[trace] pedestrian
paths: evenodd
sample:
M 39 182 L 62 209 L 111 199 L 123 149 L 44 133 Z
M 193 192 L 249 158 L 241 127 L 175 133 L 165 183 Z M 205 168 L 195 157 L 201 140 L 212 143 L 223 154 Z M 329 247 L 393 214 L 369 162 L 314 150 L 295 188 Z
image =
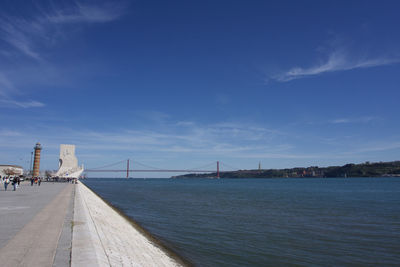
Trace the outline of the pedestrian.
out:
M 38 186 L 42 185 L 41 184 L 41 179 L 42 178 L 38 177 Z
M 21 179 L 19 178 L 21 177 L 17 177 L 18 188 L 20 185 Z
M 34 180 L 34 178 L 32 176 L 30 180 L 31 182 L 31 186 L 33 186 Z
M 17 178 L 15 177 L 13 177 L 12 183 L 13 187 L 13 191 L 16 191 L 17 185 Z
M 8 177 L 5 177 L 4 184 L 5 191 L 7 191 L 7 189 L 9 182 L 10 182 Z
M 35 177 L 34 182 L 36 185 L 38 181 L 38 177 Z

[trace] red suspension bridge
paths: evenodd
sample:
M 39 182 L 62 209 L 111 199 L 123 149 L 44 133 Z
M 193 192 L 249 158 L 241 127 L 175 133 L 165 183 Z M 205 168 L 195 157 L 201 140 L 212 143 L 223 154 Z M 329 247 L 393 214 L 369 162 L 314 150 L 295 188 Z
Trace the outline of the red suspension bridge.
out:
M 114 173 L 121 172 L 126 173 L 126 178 L 129 178 L 129 174 L 135 172 L 154 172 L 187 173 L 216 173 L 216 178 L 220 178 L 220 165 L 226 167 L 227 167 L 231 170 L 238 170 L 235 168 L 230 166 L 219 161 L 197 168 L 183 169 L 166 169 L 158 168 L 143 164 L 137 161 L 133 161 L 129 159 L 126 162 L 126 168 L 122 169 L 112 168 L 114 169 L 107 169 L 116 165 L 120 165 L 125 162 L 125 160 L 121 161 L 111 164 L 95 168 L 87 169 L 86 168 L 85 172 L 110 172 Z M 133 163 L 137 163 L 135 164 L 146 168 L 144 169 L 136 169 L 132 168 Z M 209 166 L 216 164 L 216 169 L 211 170 Z

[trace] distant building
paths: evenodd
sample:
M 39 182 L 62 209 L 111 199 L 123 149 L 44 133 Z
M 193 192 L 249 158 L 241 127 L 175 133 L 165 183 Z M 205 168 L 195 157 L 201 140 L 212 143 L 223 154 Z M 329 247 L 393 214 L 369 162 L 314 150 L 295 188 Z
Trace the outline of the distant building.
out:
M 0 174 L 2 177 L 8 175 L 14 176 L 18 176 L 23 175 L 23 169 L 21 166 L 15 165 L 0 165 Z

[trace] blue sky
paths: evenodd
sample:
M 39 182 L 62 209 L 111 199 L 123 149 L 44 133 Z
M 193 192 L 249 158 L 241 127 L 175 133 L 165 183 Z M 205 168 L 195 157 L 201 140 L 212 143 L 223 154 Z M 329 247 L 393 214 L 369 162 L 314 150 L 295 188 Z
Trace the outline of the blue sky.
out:
M 145 164 L 162 168 L 190 168 L 205 165 L 219 160 L 230 166 L 245 169 L 257 168 L 260 161 L 263 168 L 340 165 L 352 162 L 399 160 L 400 146 L 399 100 L 400 96 L 400 22 L 399 1 L 152 1 L 8 1 L 0 3 L 0 163 L 5 164 L 19 164 L 28 169 L 31 149 L 38 140 L 43 146 L 41 169 L 57 169 L 59 144 L 75 144 L 79 161 L 89 169 L 129 158 Z M 145 176 L 160 177 L 166 174 L 133 174 L 138 177 Z

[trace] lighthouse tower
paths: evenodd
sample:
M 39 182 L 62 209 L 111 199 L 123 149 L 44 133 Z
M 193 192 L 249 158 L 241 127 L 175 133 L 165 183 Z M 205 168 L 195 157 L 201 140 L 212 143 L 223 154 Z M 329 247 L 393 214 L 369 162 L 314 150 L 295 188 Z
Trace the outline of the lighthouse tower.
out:
M 33 177 L 35 177 L 39 176 L 40 164 L 40 156 L 42 148 L 40 143 L 39 142 L 35 144 L 34 151 L 34 160 L 33 173 Z

